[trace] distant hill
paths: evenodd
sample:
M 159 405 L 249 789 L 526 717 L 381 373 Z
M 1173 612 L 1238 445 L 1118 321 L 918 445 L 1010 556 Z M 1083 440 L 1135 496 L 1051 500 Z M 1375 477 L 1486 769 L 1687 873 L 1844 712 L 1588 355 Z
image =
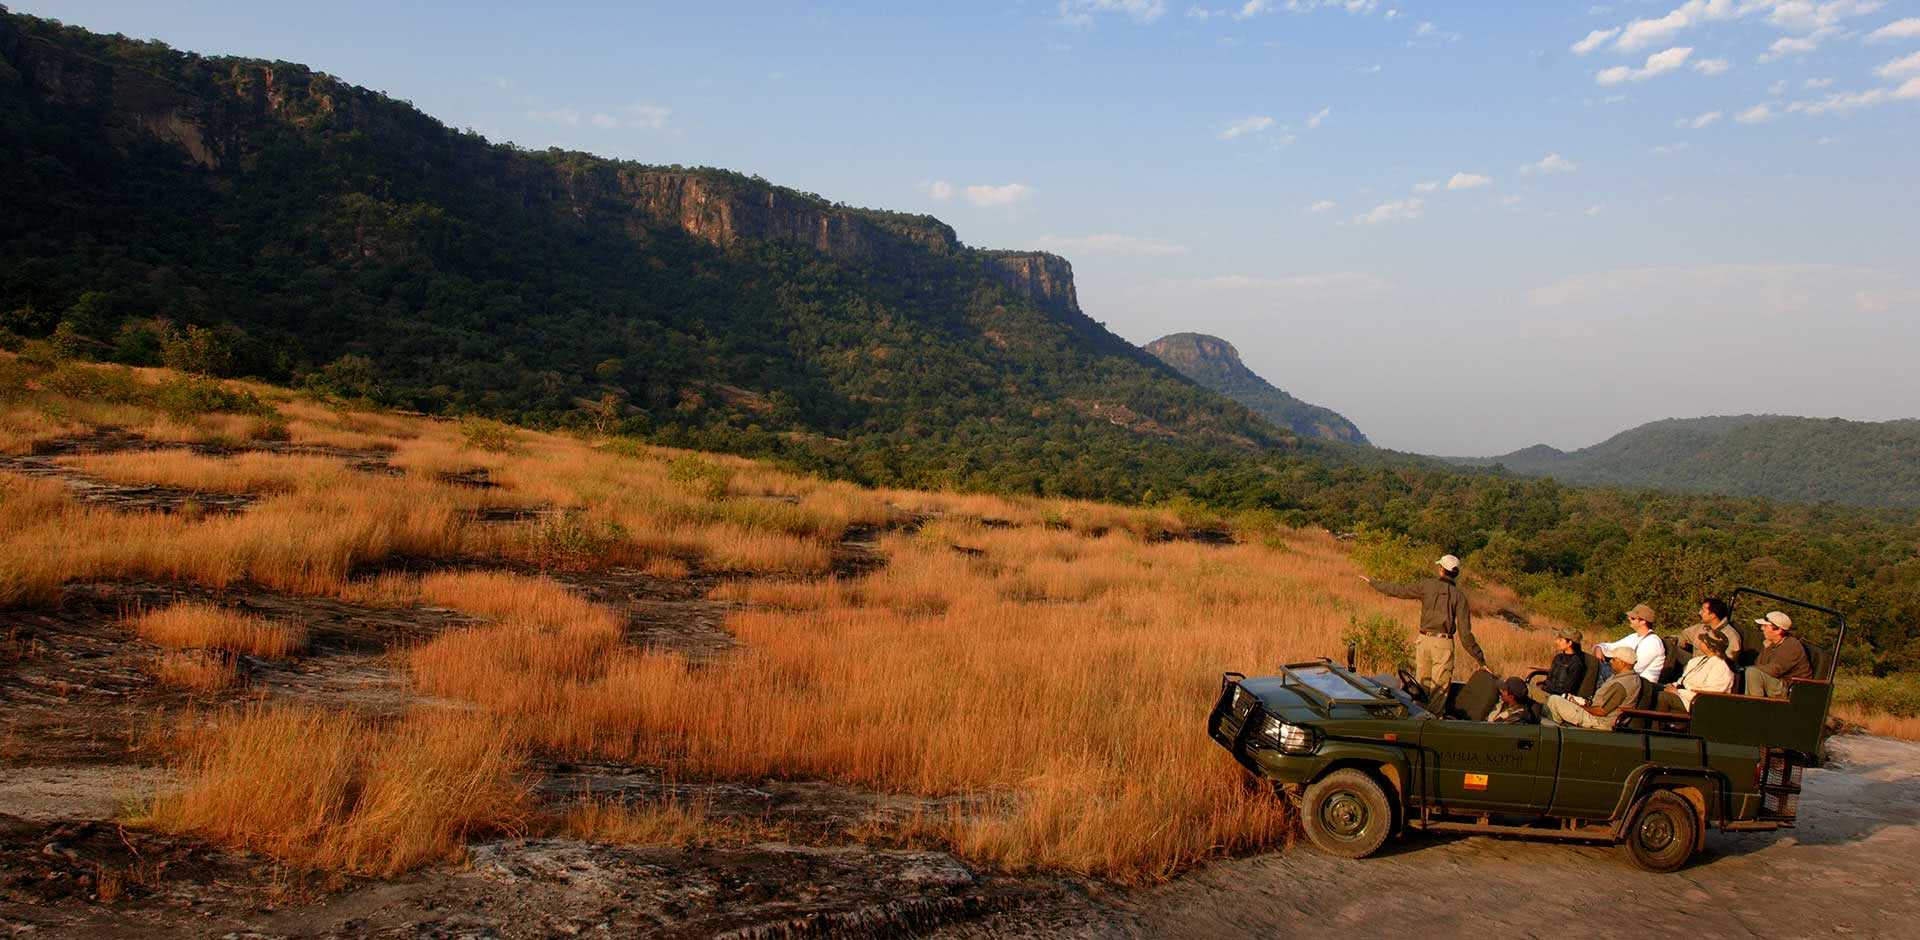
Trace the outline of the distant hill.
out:
M 1519 474 L 1555 477 L 1564 481 L 1768 497 L 1799 502 L 1830 502 L 1865 506 L 1920 507 L 1920 419 L 1870 422 L 1771 415 L 1742 415 L 1662 420 L 1636 427 L 1588 448 L 1567 452 L 1540 444 L 1497 457 L 1455 461 L 1462 464 L 1499 465 Z
M 1068 261 L 1048 253 L 975 250 L 935 217 L 847 206 L 733 171 L 638 164 L 554 149 L 530 151 L 449 127 L 404 102 L 293 63 L 189 53 L 0 10 L 0 347 L 43 339 L 75 356 L 271 379 L 419 411 L 485 413 L 548 425 L 588 424 L 690 446 L 777 454 L 879 483 L 907 482 L 1126 497 L 1147 489 L 1140 467 L 1154 463 L 1178 480 L 1209 458 L 1314 447 L 1232 401 L 1179 377 L 1081 311 Z
M 1225 340 L 1205 334 L 1183 332 L 1164 336 L 1145 345 L 1146 350 L 1193 381 L 1238 401 L 1276 426 L 1304 436 L 1358 445 L 1369 445 L 1367 438 L 1352 422 L 1332 410 L 1305 402 L 1274 386 L 1244 365 L 1235 347 Z

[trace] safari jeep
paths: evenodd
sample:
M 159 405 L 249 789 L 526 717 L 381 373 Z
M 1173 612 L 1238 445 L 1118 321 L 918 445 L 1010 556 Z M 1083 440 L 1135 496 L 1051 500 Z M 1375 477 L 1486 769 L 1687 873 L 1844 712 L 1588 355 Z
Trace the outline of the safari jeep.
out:
M 1298 802 L 1305 832 L 1316 847 L 1339 857 L 1365 858 L 1402 830 L 1506 835 L 1624 845 L 1635 864 L 1653 871 L 1677 871 L 1702 847 L 1706 832 L 1771 830 L 1794 825 L 1803 768 L 1817 763 L 1845 621 L 1837 611 L 1743 587 L 1733 597 L 1758 596 L 1827 615 L 1832 647 L 1808 646 L 1817 679 L 1792 682 L 1786 698 L 1771 699 L 1739 694 L 1700 694 L 1690 714 L 1625 709 L 1610 732 L 1545 723 L 1501 724 L 1447 717 L 1449 702 L 1424 703 L 1410 677 L 1368 677 L 1327 660 L 1283 666 L 1279 675 L 1255 677 L 1228 672 L 1208 721 L 1208 733 L 1249 771 Z M 1448 700 L 1460 695 L 1462 683 L 1455 683 Z

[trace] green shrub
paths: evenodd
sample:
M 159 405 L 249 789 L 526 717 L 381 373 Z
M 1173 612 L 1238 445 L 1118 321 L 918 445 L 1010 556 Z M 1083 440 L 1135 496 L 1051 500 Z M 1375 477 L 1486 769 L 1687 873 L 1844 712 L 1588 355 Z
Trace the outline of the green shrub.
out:
M 669 479 L 706 499 L 715 500 L 722 498 L 727 494 L 733 474 L 729 470 L 691 455 L 686 455 L 675 459 L 669 466 Z
M 1353 558 L 1368 576 L 1394 581 L 1411 581 L 1432 573 L 1434 561 L 1444 553 L 1435 547 L 1416 543 L 1404 534 L 1388 534 L 1374 529 L 1362 529 L 1353 552 Z
M 470 417 L 460 421 L 460 429 L 465 446 L 474 449 L 496 453 L 511 453 L 519 447 L 514 430 L 509 426 L 500 422 L 482 418 Z
M 1384 614 L 1375 613 L 1364 616 L 1350 615 L 1348 628 L 1342 633 L 1341 646 L 1354 648 L 1356 665 L 1362 672 L 1377 673 L 1411 668 L 1413 664 L 1413 651 L 1408 628 Z
M 97 367 L 62 361 L 39 379 L 41 386 L 47 390 L 65 396 L 90 402 L 114 404 L 144 404 L 150 401 L 154 392 L 153 387 L 143 382 L 129 369 L 122 367 Z
M 231 388 L 217 381 L 205 378 L 188 376 L 171 379 L 153 387 L 151 403 L 157 408 L 177 417 L 186 417 L 214 413 L 268 416 L 277 414 L 272 407 L 249 391 Z
M 1568 588 L 1558 585 L 1547 585 L 1527 598 L 1529 604 L 1538 612 L 1576 627 L 1587 628 L 1591 625 L 1585 610 L 1584 599 Z
M 1836 684 L 1835 703 L 1900 717 L 1913 717 L 1920 714 L 1920 676 L 1904 674 L 1884 677 L 1860 676 L 1842 676 Z
M 523 545 L 530 556 L 541 561 L 564 564 L 604 558 L 629 540 L 629 532 L 616 521 L 590 519 L 582 510 L 575 508 L 556 514 L 545 516 L 525 530 Z

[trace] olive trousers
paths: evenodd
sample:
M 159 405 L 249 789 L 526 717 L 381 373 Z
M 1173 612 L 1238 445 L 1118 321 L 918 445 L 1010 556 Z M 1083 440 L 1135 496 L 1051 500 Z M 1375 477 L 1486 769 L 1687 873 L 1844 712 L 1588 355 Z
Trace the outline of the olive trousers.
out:
M 1452 638 L 1421 633 L 1416 636 L 1415 654 L 1416 660 L 1415 677 L 1428 692 L 1431 701 L 1436 701 L 1447 693 L 1453 676 L 1454 654 L 1454 643 Z
M 1563 695 L 1552 695 L 1547 700 L 1547 710 L 1550 717 L 1561 724 L 1596 730 L 1612 730 L 1613 720 L 1592 715 L 1583 707 L 1576 704 Z

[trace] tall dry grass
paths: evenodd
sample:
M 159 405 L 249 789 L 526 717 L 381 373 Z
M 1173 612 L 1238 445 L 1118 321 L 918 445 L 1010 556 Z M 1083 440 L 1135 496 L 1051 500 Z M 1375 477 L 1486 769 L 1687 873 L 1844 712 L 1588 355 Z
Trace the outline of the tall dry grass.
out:
M 158 645 L 175 649 L 210 649 L 249 654 L 266 658 L 282 658 L 304 649 L 308 636 L 304 625 L 279 622 L 202 602 L 184 602 L 135 616 L 130 625 L 139 636 Z
M 56 462 L 112 482 L 134 485 L 153 485 L 220 493 L 283 493 L 347 485 L 348 469 L 342 461 L 328 457 L 263 453 L 243 453 L 228 457 L 213 457 L 180 450 L 162 450 L 61 457 Z
M 419 713 L 392 727 L 379 727 L 352 715 L 312 709 L 256 706 L 218 717 L 209 727 L 189 732 L 189 744 L 177 767 L 181 786 L 158 795 L 140 821 L 166 831 L 197 833 L 262 852 L 304 868 L 331 868 L 373 875 L 393 875 L 424 864 L 458 858 L 470 834 L 519 831 L 527 818 L 531 798 L 517 773 L 521 756 L 502 733 L 467 715 Z
M 718 777 L 809 776 L 902 793 L 1004 793 L 1013 810 L 1003 815 L 958 815 L 935 824 L 947 842 L 973 858 L 1011 869 L 1040 867 L 1094 872 L 1129 880 L 1157 878 L 1216 851 L 1272 844 L 1286 832 L 1288 817 L 1278 801 L 1251 789 L 1200 728 L 1223 669 L 1262 670 L 1287 660 L 1332 653 L 1354 612 L 1385 611 L 1411 622 L 1414 613 L 1367 590 L 1333 540 L 1296 534 L 1283 549 L 1145 541 L 1122 528 L 1095 539 L 1064 530 L 939 523 L 881 543 L 889 565 L 867 578 L 793 583 L 748 582 L 726 587 L 722 595 L 753 606 L 728 622 L 744 649 L 697 670 L 675 655 L 639 652 L 585 632 L 554 646 L 551 660 L 539 661 L 520 647 L 520 636 L 552 636 L 592 618 L 551 608 L 467 634 L 446 635 L 415 652 L 409 661 L 423 689 L 478 702 L 539 747 L 659 764 L 688 775 Z M 1544 641 L 1493 623 L 1480 631 L 1496 665 L 1544 660 Z M 529 604 L 543 589 L 520 581 Z

